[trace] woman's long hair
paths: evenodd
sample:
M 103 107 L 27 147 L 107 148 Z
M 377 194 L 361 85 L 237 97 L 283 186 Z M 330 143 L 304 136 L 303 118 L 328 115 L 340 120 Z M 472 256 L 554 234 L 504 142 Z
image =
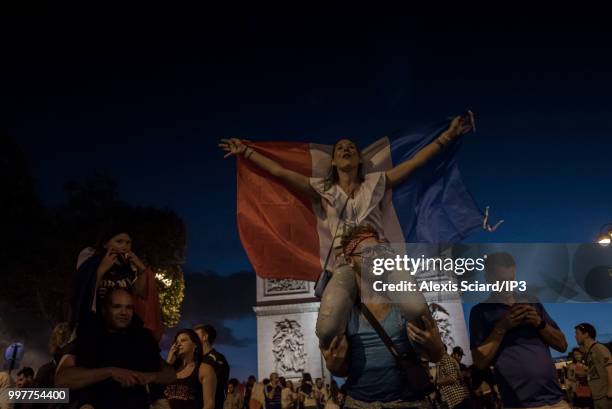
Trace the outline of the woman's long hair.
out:
M 178 331 L 173 340 L 173 344 L 177 342 L 178 337 L 182 334 L 186 334 L 195 345 L 194 356 L 194 360 L 196 368 L 198 367 L 202 360 L 203 356 L 203 348 L 202 343 L 200 339 L 196 333 L 191 329 L 183 329 Z M 183 365 L 183 361 L 178 355 L 174 365 L 174 369 L 177 370 Z
M 582 355 L 582 351 L 578 348 L 573 348 L 570 355 L 571 355 L 571 357 L 572 363 L 576 364 L 577 363 L 581 363 L 581 361 L 578 361 L 576 358 L 576 357 L 575 353 L 578 352 Z
M 327 190 L 339 182 L 339 177 L 337 168 L 332 164 L 328 173 L 325 179 L 324 189 Z M 363 163 L 359 163 L 358 168 L 358 176 L 360 184 L 365 180 L 365 176 Z M 335 154 L 335 150 L 339 142 L 343 140 L 347 140 L 347 138 L 341 138 L 336 141 L 333 146 L 331 155 L 333 160 Z M 361 159 L 361 151 L 357 148 L 357 153 Z

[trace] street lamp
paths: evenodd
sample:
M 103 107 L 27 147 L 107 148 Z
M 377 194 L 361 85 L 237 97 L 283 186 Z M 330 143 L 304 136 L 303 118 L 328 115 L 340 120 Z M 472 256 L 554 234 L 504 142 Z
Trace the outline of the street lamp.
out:
M 597 239 L 597 243 L 604 247 L 610 245 L 610 244 L 612 240 L 612 223 L 608 223 L 603 225 L 600 229 L 600 231 L 599 235 Z

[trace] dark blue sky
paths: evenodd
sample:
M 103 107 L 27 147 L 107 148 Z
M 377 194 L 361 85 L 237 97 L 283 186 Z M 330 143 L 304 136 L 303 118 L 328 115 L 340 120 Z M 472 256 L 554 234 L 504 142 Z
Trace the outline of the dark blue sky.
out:
M 495 235 L 479 233 L 471 241 L 591 242 L 603 223 L 612 221 L 612 100 L 612 56 L 609 52 L 611 33 L 603 12 L 573 8 L 514 12 L 510 10 L 480 16 L 479 11 L 395 9 L 391 7 L 364 10 L 336 6 L 295 10 L 240 7 L 232 10 L 93 10 L 55 9 L 8 13 L 2 17 L 1 128 L 17 140 L 31 157 L 41 196 L 49 205 L 62 202 L 64 182 L 101 172 L 118 179 L 121 198 L 131 203 L 173 208 L 185 221 L 188 231 L 187 272 L 215 271 L 223 277 L 250 268 L 238 238 L 235 220 L 235 161 L 223 160 L 215 142 L 228 134 L 255 140 L 297 140 L 328 143 L 346 135 L 363 146 L 385 134 L 471 109 L 477 114 L 478 132 L 467 136 L 459 159 L 465 180 L 480 206 L 492 205 L 494 219 L 503 218 L 507 221 Z M 235 373 L 241 377 L 255 370 L 254 317 L 247 309 L 240 318 L 223 319 L 234 338 L 246 340 L 226 349 L 242 368 Z M 609 304 L 582 310 L 589 315 L 610 316 Z M 576 315 L 559 310 L 566 320 L 569 329 Z

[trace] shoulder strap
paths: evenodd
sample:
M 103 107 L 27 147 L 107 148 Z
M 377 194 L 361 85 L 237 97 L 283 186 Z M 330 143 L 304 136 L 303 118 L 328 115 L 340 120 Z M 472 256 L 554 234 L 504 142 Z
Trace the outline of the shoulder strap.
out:
M 330 247 L 327 254 L 323 268 L 324 272 L 326 270 L 334 247 L 334 241 L 338 231 L 339 227 L 342 222 L 342 219 L 344 215 L 348 202 L 352 196 L 354 190 L 351 190 L 350 194 L 348 195 L 346 200 L 344 204 L 338 217 L 338 221 L 335 229 L 331 238 L 331 242 Z
M 401 358 L 394 343 L 390 337 L 386 332 L 379 322 L 365 304 L 359 302 L 358 307 L 360 311 L 377 333 L 384 343 L 387 348 L 390 352 L 396 359 Z
M 589 358 L 588 357 L 592 350 L 595 345 L 599 344 L 599 342 L 595 341 L 589 348 L 585 356 L 585 358 Z

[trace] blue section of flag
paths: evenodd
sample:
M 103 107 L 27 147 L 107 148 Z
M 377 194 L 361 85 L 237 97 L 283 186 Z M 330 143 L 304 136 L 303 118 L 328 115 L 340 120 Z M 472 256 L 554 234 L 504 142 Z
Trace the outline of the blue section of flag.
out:
M 456 160 L 457 153 L 461 143 L 461 137 L 442 153 L 412 175 L 403 183 L 393 189 L 392 201 L 405 238 L 406 242 L 451 243 L 461 241 L 470 234 L 481 228 L 484 215 L 477 205 L 463 182 Z M 415 132 L 399 132 L 389 138 L 393 167 L 412 157 L 418 151 L 430 143 L 446 129 L 450 122 L 446 122 Z

